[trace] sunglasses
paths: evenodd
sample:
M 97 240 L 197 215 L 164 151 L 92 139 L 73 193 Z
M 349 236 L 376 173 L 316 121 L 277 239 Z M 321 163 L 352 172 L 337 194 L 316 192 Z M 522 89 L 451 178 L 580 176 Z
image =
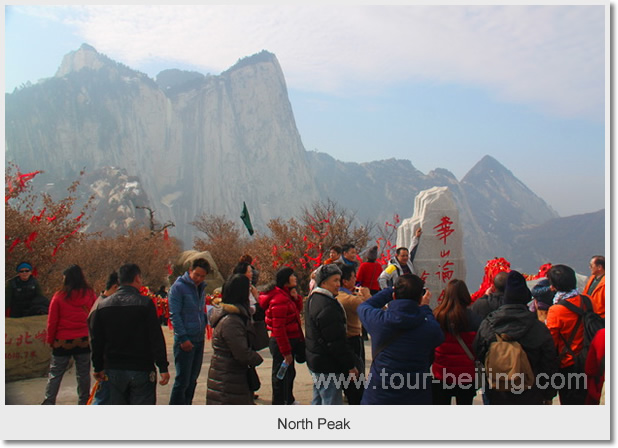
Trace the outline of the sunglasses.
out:
M 31 272 L 30 270 L 26 269 L 24 270 L 20 270 L 19 273 L 27 273 Z

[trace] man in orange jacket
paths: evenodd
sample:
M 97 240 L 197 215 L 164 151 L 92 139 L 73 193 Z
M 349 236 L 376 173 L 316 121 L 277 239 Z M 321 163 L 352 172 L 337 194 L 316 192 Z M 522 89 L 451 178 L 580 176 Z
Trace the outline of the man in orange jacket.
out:
M 594 311 L 603 318 L 605 318 L 605 260 L 604 256 L 598 255 L 591 257 L 590 266 L 591 275 L 586 284 L 583 293 L 590 297 L 594 307 Z
M 579 315 L 559 303 L 564 300 L 578 307 L 582 307 L 582 298 L 576 288 L 576 277 L 573 269 L 564 265 L 554 265 L 547 274 L 551 289 L 555 291 L 554 305 L 549 307 L 546 324 L 551 334 L 558 352 L 560 361 L 561 387 L 558 387 L 561 405 L 574 404 L 584 404 L 587 393 L 585 374 L 577 370 L 575 358 L 583 348 L 584 342 L 584 327 L 583 322 L 578 325 Z M 577 325 L 577 331 L 573 333 Z

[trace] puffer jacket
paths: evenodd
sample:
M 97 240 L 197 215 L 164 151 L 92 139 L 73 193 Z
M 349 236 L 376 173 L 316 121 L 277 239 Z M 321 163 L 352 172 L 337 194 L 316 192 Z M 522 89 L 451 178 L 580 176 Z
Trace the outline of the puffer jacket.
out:
M 213 333 L 212 345 L 213 353 L 208 373 L 206 405 L 253 405 L 253 393 L 250 389 L 247 378 L 247 368 L 260 365 L 263 361 L 262 357 L 250 347 L 250 343 L 252 328 L 248 311 L 244 308 L 223 303 L 215 307 L 210 316 Z
M 21 281 L 18 275 L 6 283 L 5 296 L 5 310 L 7 313 L 7 317 L 24 317 L 33 315 L 48 314 L 49 301 L 43 297 L 42 288 L 34 276 L 32 276 L 25 282 Z
M 284 357 L 292 352 L 292 348 L 290 343 L 290 339 L 304 339 L 304 337 L 300 323 L 300 312 L 303 306 L 302 297 L 295 300 L 286 288 L 275 287 L 274 289 L 260 295 L 259 300 L 260 307 L 265 310 L 265 320 L 267 328 L 271 333 L 271 337 L 275 338 L 280 351 Z
M 431 361 L 435 348 L 444 341 L 444 336 L 429 306 L 425 305 L 421 306 L 413 300 L 405 299 L 392 300 L 392 287 L 381 291 L 363 303 L 359 305 L 357 311 L 363 324 L 371 336 L 373 354 L 384 344 L 389 344 L 374 358 L 370 371 L 371 377 L 360 404 L 378 405 L 395 404 L 395 405 L 432 404 L 431 383 L 429 374 Z M 388 302 L 388 309 L 382 309 Z
M 327 291 L 321 288 L 315 288 L 307 301 L 305 315 L 306 351 L 306 360 L 308 368 L 315 373 L 323 373 L 346 374 L 357 365 L 359 361 L 347 342 L 346 329 L 346 316 L 343 306 Z
M 487 353 L 492 342 L 496 342 L 496 334 L 507 334 L 510 339 L 520 343 L 527 356 L 540 388 L 534 387 L 521 393 L 502 392 L 487 388 L 487 392 L 491 404 L 540 404 L 545 400 L 550 400 L 555 396 L 556 392 L 549 379 L 558 371 L 558 359 L 551 333 L 545 325 L 537 319 L 536 314 L 529 311 L 524 304 L 506 304 L 490 314 L 483 320 L 473 343 L 478 360 L 484 364 Z
M 90 311 L 97 297 L 92 289 L 74 290 L 69 300 L 66 299 L 66 294 L 62 291 L 55 293 L 51 300 L 47 324 L 47 331 L 46 342 L 51 344 L 56 340 L 68 340 L 80 338 L 88 336 L 89 332 L 87 319 Z
M 452 385 L 452 378 L 458 379 L 457 384 L 468 384 L 474 381 L 475 375 L 475 365 L 474 360 L 470 359 L 455 336 L 449 331 L 445 331 L 445 341 L 435 349 L 432 367 L 432 373 L 434 378 Z M 470 309 L 466 309 L 467 326 L 458 334 L 473 355 L 474 353 L 472 344 L 482 319 Z M 466 373 L 468 376 L 461 376 Z
M 205 312 L 205 292 L 206 284 L 204 281 L 197 286 L 190 277 L 188 271 L 182 276 L 178 277 L 170 289 L 168 297 L 170 316 L 174 331 L 174 337 L 177 342 L 182 343 L 188 340 L 195 342 L 200 342 L 204 340 L 207 320 Z

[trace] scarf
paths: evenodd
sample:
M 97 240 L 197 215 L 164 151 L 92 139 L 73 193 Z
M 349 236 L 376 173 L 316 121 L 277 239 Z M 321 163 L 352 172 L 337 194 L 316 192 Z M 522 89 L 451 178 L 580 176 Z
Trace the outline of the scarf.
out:
M 566 292 L 556 292 L 556 293 L 553 300 L 553 304 L 555 304 L 559 301 L 563 299 L 568 299 L 576 296 L 579 295 L 579 291 L 577 289 L 573 289 L 573 290 Z
M 319 287 L 315 287 L 311 292 L 312 294 L 315 293 L 319 293 L 331 298 L 334 299 L 334 295 L 329 291 L 323 288 Z

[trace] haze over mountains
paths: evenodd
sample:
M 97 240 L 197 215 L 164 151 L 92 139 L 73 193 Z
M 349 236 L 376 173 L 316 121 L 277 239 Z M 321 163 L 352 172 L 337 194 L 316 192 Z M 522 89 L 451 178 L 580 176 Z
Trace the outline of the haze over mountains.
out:
M 604 211 L 560 219 L 555 211 L 495 159 L 486 155 L 459 181 L 448 170 L 437 168 L 425 175 L 414 167 L 413 161 L 391 159 L 359 164 L 340 162 L 323 153 L 306 151 L 297 130 L 283 73 L 275 56 L 265 51 L 243 59 L 218 76 L 175 70 L 162 71 L 155 80 L 110 59 L 84 43 L 80 49 L 65 56 L 56 76 L 6 95 L 6 160 L 15 162 L 24 171 L 44 169 L 40 182 L 53 183 L 50 189 L 75 178 L 81 169 L 86 167 L 88 187 L 97 192 L 97 218 L 88 230 L 119 232 L 145 219 L 143 210 L 135 210 L 136 204 L 154 207 L 158 220 L 176 223 L 173 233 L 190 249 L 196 231 L 189 223 L 202 213 L 222 214 L 237 221 L 244 200 L 248 205 L 256 229 L 263 229 L 272 217 L 290 218 L 317 199 L 331 198 L 343 207 L 356 211 L 361 222 L 370 219 L 381 225 L 398 213 L 403 218 L 412 216 L 415 194 L 434 186 L 449 186 L 458 205 L 465 232 L 464 243 L 470 289 L 475 290 L 482 277 L 483 266 L 489 258 L 505 256 L 513 266 L 531 274 L 545 261 L 568 263 L 584 274 L 591 254 L 604 252 Z M 575 251 L 564 251 L 568 247 L 579 248 Z

